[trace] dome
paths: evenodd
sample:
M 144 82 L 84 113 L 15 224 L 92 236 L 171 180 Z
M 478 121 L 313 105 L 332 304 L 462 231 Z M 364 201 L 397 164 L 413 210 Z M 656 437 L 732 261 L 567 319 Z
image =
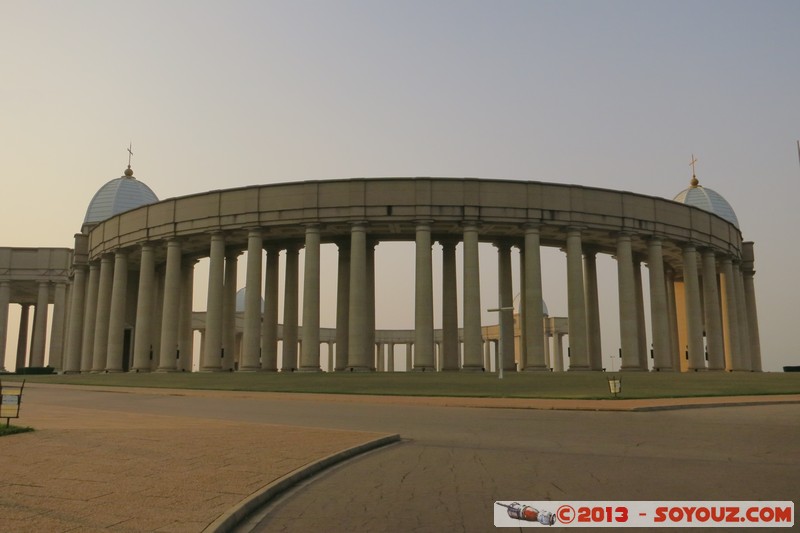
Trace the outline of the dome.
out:
M 245 311 L 246 291 L 246 287 L 245 287 L 237 291 L 235 300 L 236 304 L 236 312 L 240 313 Z M 264 299 L 260 297 L 261 303 L 261 309 L 263 313 L 264 307 Z
M 713 190 L 700 185 L 696 177 L 693 177 L 690 187 L 682 191 L 674 197 L 674 201 L 700 208 L 717 215 L 731 223 L 736 227 L 739 228 L 738 220 L 734 211 L 729 203 L 720 194 Z
M 99 189 L 90 202 L 82 225 L 94 225 L 122 212 L 159 201 L 156 195 L 147 185 L 133 177 L 133 172 L 128 168 L 123 176 L 109 181 Z
M 514 297 L 513 304 L 515 314 L 518 314 L 520 309 L 521 293 L 516 293 L 518 294 Z M 542 312 L 544 317 L 549 317 L 549 312 L 545 302 L 542 298 Z

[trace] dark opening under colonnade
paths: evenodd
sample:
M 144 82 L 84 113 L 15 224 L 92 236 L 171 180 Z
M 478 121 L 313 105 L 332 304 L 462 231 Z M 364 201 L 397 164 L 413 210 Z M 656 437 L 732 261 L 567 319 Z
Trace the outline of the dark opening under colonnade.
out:
M 413 370 L 481 371 L 485 366 L 486 329 L 481 320 L 479 243 L 494 243 L 498 254 L 500 307 L 512 306 L 511 247 L 520 249 L 520 311 L 515 325 L 510 313 L 499 312 L 503 367 L 510 370 L 550 370 L 548 332 L 542 309 L 541 247 L 558 247 L 566 252 L 570 370 L 602 370 L 596 254 L 611 254 L 617 261 L 622 370 L 762 370 L 755 301 L 753 243 L 743 242 L 737 224 L 700 207 L 635 193 L 551 183 L 461 178 L 361 178 L 274 184 L 207 192 L 145 204 L 87 226 L 75 239 L 63 353 L 56 363 L 63 372 L 190 371 L 193 367 L 193 329 L 202 329 L 199 371 L 274 371 L 281 370 L 320 371 L 320 343 L 335 347 L 334 369 L 344 371 L 387 369 L 376 357 L 376 344 L 385 346 L 375 328 L 375 246 L 382 241 L 415 242 L 413 339 L 391 340 L 413 345 Z M 338 251 L 336 330 L 320 328 L 320 245 L 334 242 Z M 193 313 L 194 264 L 204 257 L 209 261 L 206 310 L 200 325 Z M 434 331 L 432 244 L 442 245 L 442 328 Z M 246 251 L 246 286 L 244 310 L 237 314 L 235 302 L 238 257 Z M 461 302 L 457 301 L 456 244 L 463 244 Z M 643 283 L 648 283 L 652 340 L 646 340 Z M 285 253 L 284 286 L 279 286 L 279 253 Z M 278 324 L 278 294 L 283 293 L 283 324 Z M 640 264 L 648 265 L 648 279 L 642 280 Z M 299 272 L 299 250 L 305 256 L 303 272 Z M 238 323 L 242 331 L 239 343 L 235 338 Z M 464 321 L 458 325 L 459 305 Z

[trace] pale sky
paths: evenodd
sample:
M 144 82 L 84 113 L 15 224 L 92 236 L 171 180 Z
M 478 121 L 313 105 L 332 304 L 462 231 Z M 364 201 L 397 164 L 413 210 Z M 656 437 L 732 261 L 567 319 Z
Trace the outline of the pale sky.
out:
M 691 155 L 695 153 L 700 183 L 721 193 L 736 210 L 745 240 L 755 241 L 757 294 L 764 366 L 769 371 L 800 362 L 795 320 L 800 293 L 797 282 L 800 173 L 796 141 L 800 136 L 799 1 L 401 1 L 181 2 L 0 0 L 0 175 L 3 184 L 0 246 L 71 246 L 92 195 L 106 182 L 123 174 L 129 142 L 133 142 L 135 174 L 162 199 L 214 189 L 312 179 L 384 176 L 463 176 L 574 183 L 671 198 L 689 184 Z M 402 244 L 378 247 L 378 327 L 413 327 L 413 258 Z M 600 293 L 604 358 L 616 353 L 619 341 L 615 262 L 607 256 L 599 259 L 600 275 L 609 279 Z M 564 254 L 552 248 L 543 254 L 545 300 L 553 315 L 567 315 Z M 488 246 L 482 250 L 482 307 L 496 306 L 496 260 Z M 333 326 L 333 276 L 323 279 L 323 326 Z M 13 308 L 9 324 L 9 352 L 14 351 L 17 313 Z M 334 254 L 326 251 L 331 270 L 335 273 Z

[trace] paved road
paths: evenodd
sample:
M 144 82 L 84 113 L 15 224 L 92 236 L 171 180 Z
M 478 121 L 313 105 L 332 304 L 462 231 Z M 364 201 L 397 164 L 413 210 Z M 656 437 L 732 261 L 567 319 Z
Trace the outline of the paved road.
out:
M 92 395 L 65 393 L 61 401 L 65 405 L 244 421 L 402 434 L 405 442 L 358 458 L 319 477 L 277 502 L 253 529 L 257 531 L 484 531 L 491 530 L 494 500 L 800 500 L 800 405 L 777 405 L 650 412 L 625 412 L 549 411 L 371 404 L 271 396 L 260 399 L 234 397 L 148 396 L 101 392 Z

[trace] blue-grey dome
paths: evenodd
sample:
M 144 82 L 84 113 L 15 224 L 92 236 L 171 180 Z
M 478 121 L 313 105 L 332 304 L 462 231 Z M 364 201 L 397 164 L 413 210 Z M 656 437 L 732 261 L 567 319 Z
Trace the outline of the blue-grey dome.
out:
M 236 312 L 240 313 L 245 311 L 246 293 L 246 287 L 238 290 L 236 294 Z M 260 297 L 261 305 L 261 309 L 263 313 L 264 307 L 264 299 Z
M 522 297 L 521 293 L 516 293 L 518 294 L 514 297 L 513 304 L 515 314 L 519 312 L 520 308 L 521 298 Z M 544 317 L 549 317 L 549 312 L 545 301 L 542 298 L 542 312 Z
M 674 197 L 674 201 L 697 207 L 717 215 L 731 223 L 739 229 L 739 224 L 737 216 L 729 203 L 718 193 L 711 189 L 701 186 L 696 178 L 693 178 L 690 187 L 682 191 Z
M 122 212 L 159 201 L 153 191 L 144 183 L 134 178 L 131 170 L 127 169 L 124 175 L 108 182 L 99 189 L 90 202 L 82 225 L 94 225 Z

